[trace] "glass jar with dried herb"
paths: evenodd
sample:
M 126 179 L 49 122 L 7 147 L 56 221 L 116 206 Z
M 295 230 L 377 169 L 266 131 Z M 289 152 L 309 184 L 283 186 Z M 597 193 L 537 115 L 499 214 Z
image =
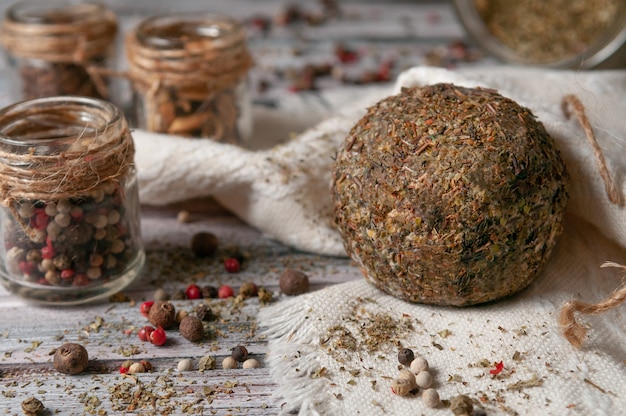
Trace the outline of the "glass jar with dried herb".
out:
M 31 300 L 52 304 L 77 304 L 104 297 L 119 291 L 137 277 L 145 258 L 140 231 L 138 188 L 134 158 L 134 145 L 125 119 L 117 107 L 107 101 L 85 97 L 69 96 L 40 98 L 21 102 L 0 110 L 0 269 L 0 281 L 8 290 Z
M 234 19 L 222 15 L 202 14 L 180 14 L 152 17 L 143 21 L 126 37 L 126 53 L 129 64 L 128 73 L 133 86 L 133 98 L 137 127 L 151 131 L 193 137 L 211 138 L 217 141 L 238 144 L 245 143 L 250 133 L 251 125 L 250 102 L 247 86 L 248 72 L 253 60 L 248 50 L 244 28 Z
M 626 68 L 626 3 L 622 0 L 521 0 L 517 1 L 503 0 L 455 0 L 454 4 L 459 18 L 469 34 L 485 51 L 507 63 L 558 68 L 588 69 L 593 68 Z
M 16 3 L 7 10 L 0 31 L 0 40 L 5 50 L 8 61 L 8 66 L 14 70 L 16 80 L 12 94 L 14 101 L 61 95 L 76 95 L 103 98 L 108 97 L 107 84 L 103 80 L 100 69 L 108 66 L 113 57 L 115 39 L 117 32 L 117 19 L 113 12 L 101 4 L 93 1 L 49 0 L 45 2 L 33 1 L 24 1 Z

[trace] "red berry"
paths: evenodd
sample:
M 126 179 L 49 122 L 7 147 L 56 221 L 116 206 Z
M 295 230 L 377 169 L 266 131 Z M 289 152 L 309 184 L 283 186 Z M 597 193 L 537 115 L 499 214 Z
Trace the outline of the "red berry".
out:
M 48 245 L 41 248 L 41 254 L 43 259 L 53 259 L 56 254 L 56 251 L 53 246 L 49 245 Z
M 45 210 L 41 209 L 37 209 L 39 210 L 35 210 L 35 214 L 33 218 L 33 227 L 39 230 L 44 230 L 47 226 L 50 218 L 45 212 Z
M 234 258 L 226 258 L 224 261 L 224 266 L 227 272 L 232 273 L 238 273 L 240 270 L 240 263 L 238 259 Z
M 120 374 L 127 374 L 129 369 L 129 367 L 127 367 L 123 365 L 121 365 L 119 370 Z
M 185 293 L 187 298 L 190 299 L 200 299 L 202 296 L 201 289 L 195 284 L 190 284 L 186 289 Z
M 148 317 L 149 311 L 152 306 L 154 303 L 154 301 L 144 301 L 140 306 L 140 311 L 143 316 Z
M 73 280 L 72 283 L 73 286 L 85 286 L 89 284 L 89 278 L 84 274 L 77 274 Z
M 19 268 L 22 273 L 26 275 L 31 275 L 36 271 L 37 267 L 37 266 L 34 262 L 30 261 L 23 260 L 19 262 Z
M 227 285 L 223 285 L 219 287 L 218 292 L 218 298 L 227 298 L 232 297 L 234 296 L 234 292 L 233 288 Z
M 75 273 L 73 269 L 65 269 L 63 270 L 62 270 L 60 275 L 61 279 L 66 280 L 70 280 L 73 278 Z
M 138 331 L 138 336 L 141 341 L 151 341 L 150 339 L 150 335 L 155 329 L 154 327 L 147 325 L 149 326 L 145 326 Z
M 151 332 L 148 337 L 149 337 L 150 342 L 155 345 L 159 346 L 163 345 L 166 341 L 166 334 L 164 329 L 160 326 L 159 326 Z

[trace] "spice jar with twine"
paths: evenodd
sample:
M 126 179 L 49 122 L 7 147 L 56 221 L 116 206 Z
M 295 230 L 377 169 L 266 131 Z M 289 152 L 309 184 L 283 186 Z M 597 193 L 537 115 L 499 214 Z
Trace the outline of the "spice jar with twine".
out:
M 253 60 L 248 50 L 244 28 L 238 21 L 226 16 L 201 14 L 179 14 L 151 17 L 140 23 L 135 30 L 128 34 L 125 47 L 129 65 L 128 74 L 133 86 L 133 98 L 137 127 L 151 131 L 193 137 L 210 138 L 219 142 L 244 144 L 251 131 L 251 114 L 249 93 L 247 89 L 248 72 Z
M 120 290 L 136 278 L 144 262 L 145 256 L 140 231 L 138 185 L 134 160 L 134 145 L 125 119 L 117 107 L 107 101 L 86 97 L 59 97 L 41 98 L 17 103 L 0 111 L 0 268 L 0 281 L 10 291 L 34 301 L 51 304 L 75 304 L 105 297 Z
M 595 68 L 626 68 L 626 3 L 622 0 L 521 0 L 517 1 L 503 0 L 455 0 L 454 4 L 459 18 L 468 33 L 478 45 L 493 56 L 507 63 L 556 68 L 588 69 Z
M 99 70 L 106 67 L 113 56 L 114 46 L 118 26 L 116 16 L 102 4 L 95 2 L 80 2 L 69 0 L 54 0 L 45 2 L 25 1 L 16 3 L 7 10 L 0 31 L 0 40 L 5 50 L 9 65 L 14 71 L 16 80 L 13 95 L 14 101 L 61 95 L 76 95 L 103 98 L 108 98 L 108 87 Z

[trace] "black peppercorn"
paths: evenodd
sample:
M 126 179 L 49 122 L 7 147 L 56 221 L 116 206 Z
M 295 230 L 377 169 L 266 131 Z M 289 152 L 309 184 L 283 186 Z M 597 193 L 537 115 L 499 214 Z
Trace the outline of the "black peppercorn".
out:
M 242 362 L 246 360 L 248 356 L 248 352 L 245 346 L 241 345 L 238 345 L 231 350 L 231 357 L 237 361 Z
M 172 326 L 176 323 L 176 314 L 175 307 L 170 302 L 166 301 L 155 301 L 149 311 L 148 319 L 156 327 L 160 326 L 165 329 L 166 329 Z
M 56 349 L 53 358 L 53 365 L 56 370 L 62 373 L 73 375 L 78 374 L 84 371 L 88 364 L 88 354 L 86 349 L 82 345 L 74 343 L 65 343 Z
M 202 339 L 204 335 L 204 327 L 202 321 L 198 317 L 191 315 L 186 315 L 181 321 L 179 327 L 180 334 L 189 341 L 194 342 L 198 341 Z
M 212 286 L 205 286 L 201 288 L 202 299 L 203 298 L 207 299 L 212 298 L 217 298 L 218 296 L 218 290 L 216 287 Z
M 302 272 L 287 268 L 281 275 L 279 279 L 279 285 L 281 292 L 285 294 L 290 296 L 297 295 L 308 292 L 309 288 L 309 279 L 307 275 Z
M 215 253 L 218 247 L 218 241 L 217 237 L 213 234 L 208 232 L 200 232 L 193 235 L 190 243 L 191 249 L 197 257 L 207 257 Z
M 399 350 L 398 355 L 398 359 L 399 363 L 405 366 L 410 366 L 411 362 L 414 360 L 415 356 L 413 350 L 412 350 L 408 348 L 404 348 Z
M 215 317 L 211 308 L 207 305 L 203 303 L 198 305 L 194 308 L 194 311 L 197 317 L 202 321 L 210 321 L 214 319 Z

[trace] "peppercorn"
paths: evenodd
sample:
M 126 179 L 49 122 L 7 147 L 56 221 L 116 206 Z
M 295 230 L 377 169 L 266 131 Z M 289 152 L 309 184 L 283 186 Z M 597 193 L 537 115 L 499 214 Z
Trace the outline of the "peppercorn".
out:
M 127 374 L 133 374 L 142 373 L 146 371 L 144 365 L 140 362 L 134 362 L 136 363 L 132 363 L 128 369 Z
M 26 399 L 21 403 L 22 410 L 26 416 L 35 416 L 43 413 L 44 407 L 43 403 L 38 399 L 34 397 L 30 397 Z
M 216 287 L 212 286 L 208 285 L 210 286 L 205 286 L 201 288 L 202 298 L 208 299 L 211 298 L 217 298 L 218 296 L 218 290 Z
M 248 351 L 245 346 L 241 345 L 239 345 L 231 349 L 231 357 L 233 357 L 236 361 L 241 362 L 245 361 L 247 359 L 248 355 Z
M 193 235 L 191 241 L 190 245 L 193 252 L 197 257 L 207 257 L 214 254 L 218 247 L 218 241 L 217 237 L 213 234 L 208 232 L 200 232 Z
M 185 210 L 182 210 L 178 212 L 177 217 L 178 222 L 183 223 L 187 223 L 191 222 L 191 214 L 189 211 Z
M 204 327 L 201 320 L 197 316 L 189 315 L 181 320 L 179 327 L 180 334 L 189 341 L 194 342 L 198 341 L 202 339 L 204 335 Z
M 225 358 L 224 359 L 222 363 L 222 368 L 227 370 L 228 369 L 234 369 L 238 367 L 237 360 L 236 360 L 231 356 Z
M 186 295 L 184 291 L 179 289 L 174 292 L 171 297 L 171 300 L 184 300 L 186 299 Z
M 418 374 L 422 371 L 428 370 L 429 369 L 429 365 L 427 361 L 427 360 L 422 357 L 415 357 L 410 364 L 410 369 L 413 373 L 417 375 Z
M 408 348 L 404 348 L 398 351 L 398 359 L 399 363 L 405 366 L 410 366 L 411 363 L 414 359 L 415 358 L 413 350 L 412 350 Z
M 247 298 L 253 297 L 257 296 L 258 292 L 258 288 L 256 284 L 252 282 L 245 282 L 240 286 L 239 293 L 242 297 Z
M 203 303 L 198 305 L 194 308 L 194 311 L 196 315 L 200 320 L 205 321 L 210 321 L 214 319 L 215 319 L 215 315 L 213 313 L 212 309 L 206 304 Z
M 175 308 L 171 302 L 167 301 L 156 301 L 152 306 L 149 311 L 148 317 L 150 322 L 156 327 L 160 326 L 165 329 L 166 329 L 172 326 L 176 323 L 176 313 Z
M 62 373 L 73 375 L 81 373 L 87 368 L 88 362 L 88 354 L 86 349 L 82 345 L 74 343 L 65 343 L 56 349 L 54 354 L 53 363 L 54 369 Z
M 177 370 L 180 372 L 188 371 L 192 369 L 193 365 L 191 359 L 186 358 L 179 361 L 177 365 Z
M 153 298 L 156 302 L 158 300 L 162 301 L 169 300 L 169 295 L 164 289 L 160 288 L 156 290 L 153 296 Z
M 258 368 L 260 367 L 260 363 L 255 359 L 254 358 L 250 358 L 246 360 L 245 360 L 242 365 L 242 368 L 247 369 Z
M 234 296 L 234 292 L 231 286 L 227 285 L 222 285 L 218 290 L 218 297 L 221 299 L 229 298 Z
M 308 292 L 309 288 L 309 279 L 307 275 L 302 272 L 293 269 L 287 268 L 281 275 L 279 279 L 279 286 L 282 293 L 289 296 L 302 294 Z
M 424 370 L 422 371 L 421 371 L 415 376 L 416 382 L 418 386 L 424 388 L 428 388 L 432 385 L 433 379 L 432 374 L 428 371 Z
M 430 408 L 434 408 L 438 407 L 441 403 L 441 401 L 438 393 L 435 389 L 431 388 L 427 388 L 429 389 L 424 390 L 422 394 L 422 400 L 425 405 Z

